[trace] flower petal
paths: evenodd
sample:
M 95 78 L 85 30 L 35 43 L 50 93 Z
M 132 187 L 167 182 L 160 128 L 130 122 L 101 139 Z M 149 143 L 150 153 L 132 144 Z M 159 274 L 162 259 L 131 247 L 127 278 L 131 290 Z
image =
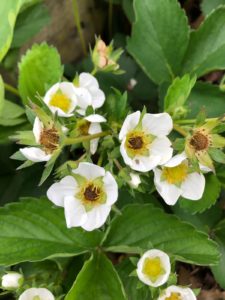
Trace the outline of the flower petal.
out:
M 20 295 L 19 300 L 30 300 L 38 297 L 38 299 L 43 300 L 55 300 L 55 298 L 51 292 L 48 289 L 44 288 L 30 288 L 26 290 Z
M 197 299 L 193 291 L 189 288 L 184 288 L 176 286 L 172 285 L 174 286 L 170 286 L 163 291 L 161 295 L 158 299 L 159 300 L 165 300 L 172 297 L 172 293 L 176 293 L 180 294 L 182 298 L 180 299 L 187 300 L 197 300 Z
M 150 146 L 150 154 L 157 157 L 157 156 L 159 157 L 159 161 L 158 164 L 161 165 L 165 163 L 169 160 L 171 159 L 173 153 L 173 149 L 172 149 L 170 140 L 167 137 L 163 136 L 162 137 L 158 137 L 154 139 Z
M 84 207 L 79 200 L 77 200 L 73 195 L 71 196 L 66 196 L 64 202 L 64 211 L 66 220 L 67 228 L 76 227 L 82 226 L 86 221 L 87 219 L 87 215 L 86 211 Z
M 102 116 L 98 114 L 93 114 L 91 115 L 90 115 L 84 118 L 85 119 L 90 122 L 93 123 L 100 123 L 108 121 Z
M 186 152 L 181 152 L 183 153 L 178 154 L 171 158 L 168 162 L 164 164 L 164 166 L 169 167 L 174 167 L 180 164 L 186 159 L 187 159 L 187 157 L 185 153 Z
M 99 88 L 99 85 L 97 80 L 94 76 L 89 73 L 82 72 L 79 76 L 79 83 L 80 87 L 88 88 L 90 87 L 94 87 Z
M 72 196 L 75 194 L 75 190 L 77 186 L 77 183 L 75 179 L 71 176 L 66 176 L 59 182 L 54 183 L 48 190 L 47 192 L 47 196 L 55 205 L 64 207 L 64 198 L 67 196 Z
M 40 143 L 40 138 L 41 132 L 43 128 L 43 124 L 42 123 L 38 117 L 36 117 L 34 121 L 33 128 L 33 132 L 35 139 L 36 143 L 40 144 L 38 143 Z
M 169 205 L 173 205 L 176 203 L 180 196 L 182 192 L 182 190 L 175 185 L 167 183 L 166 181 L 162 181 L 161 179 L 162 171 L 157 168 L 155 169 L 154 170 L 154 183 L 156 188 L 158 192 L 165 202 Z
M 117 183 L 115 179 L 110 172 L 107 171 L 103 179 L 105 191 L 106 191 L 107 197 L 106 204 L 108 205 L 112 205 L 117 201 L 118 197 L 118 187 Z
M 202 198 L 204 192 L 205 186 L 205 179 L 204 175 L 200 173 L 200 174 L 196 172 L 189 174 L 186 179 L 182 184 L 181 186 L 182 192 L 182 196 L 187 199 L 194 200 L 198 200 Z
M 132 130 L 138 125 L 141 114 L 140 111 L 137 111 L 127 116 L 120 131 L 119 135 L 119 139 L 121 140 L 125 137 L 128 132 Z
M 90 92 L 92 97 L 92 105 L 94 109 L 102 107 L 102 106 L 104 103 L 105 99 L 105 95 L 103 91 L 99 89 L 95 88 L 90 89 L 92 90 L 89 89 Z
M 24 147 L 26 148 L 21 148 L 20 151 L 27 159 L 34 162 L 38 162 L 47 161 L 51 158 L 51 154 L 46 154 L 44 151 L 37 147 Z
M 79 162 L 78 168 L 73 170 L 73 173 L 78 174 L 86 178 L 91 180 L 92 179 L 96 179 L 94 178 L 100 177 L 105 175 L 105 171 L 104 168 L 101 167 L 93 164 L 91 163 L 85 162 L 81 162 L 80 164 Z
M 111 206 L 104 205 L 100 205 L 93 209 L 88 212 L 87 213 L 87 219 L 86 221 L 81 227 L 87 231 L 91 231 L 95 229 L 99 228 L 105 223 L 108 216 L 110 212 L 111 208 Z
M 168 135 L 171 131 L 173 127 L 173 123 L 172 119 L 168 113 L 151 114 L 147 113 L 146 113 L 143 118 L 142 121 L 142 125 L 144 130 L 145 130 L 153 135 L 158 136 L 164 136 Z
M 87 107 L 92 104 L 92 97 L 88 90 L 84 88 L 78 88 L 74 87 L 77 98 L 77 105 L 81 108 L 85 110 L 86 110 Z

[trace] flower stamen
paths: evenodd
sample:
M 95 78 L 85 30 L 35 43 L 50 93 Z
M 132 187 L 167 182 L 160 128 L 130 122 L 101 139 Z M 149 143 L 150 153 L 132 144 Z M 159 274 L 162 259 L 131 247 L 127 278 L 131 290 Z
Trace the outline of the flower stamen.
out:
M 165 300 L 182 300 L 181 294 L 179 293 L 174 293 L 172 292 L 170 296 L 165 298 Z
M 52 106 L 54 106 L 61 109 L 63 112 L 67 113 L 69 110 L 71 105 L 71 101 L 65 94 L 61 93 L 57 92 L 59 93 L 54 94 L 51 99 L 49 103 Z
M 165 272 L 165 270 L 163 269 L 161 261 L 159 257 L 154 257 L 156 258 L 146 258 L 144 262 L 143 269 L 143 273 L 148 276 L 151 280 L 151 281 L 155 282 L 159 276 L 164 274 Z
M 95 186 L 92 184 L 91 184 L 85 188 L 84 192 L 84 196 L 87 201 L 89 201 L 94 202 L 98 200 L 101 192 L 100 188 Z
M 174 167 L 164 167 L 162 171 L 162 179 L 165 180 L 170 184 L 179 184 L 183 182 L 186 178 L 188 174 L 188 165 L 184 162 Z
M 47 154 L 51 154 L 53 151 L 57 149 L 59 142 L 59 135 L 57 130 L 53 127 L 51 128 L 43 128 L 40 135 L 40 144 L 43 146 L 44 150 Z
M 209 138 L 205 133 L 198 131 L 191 137 L 190 141 L 190 145 L 195 149 L 193 150 L 198 151 L 207 150 L 207 147 L 208 149 L 210 143 Z

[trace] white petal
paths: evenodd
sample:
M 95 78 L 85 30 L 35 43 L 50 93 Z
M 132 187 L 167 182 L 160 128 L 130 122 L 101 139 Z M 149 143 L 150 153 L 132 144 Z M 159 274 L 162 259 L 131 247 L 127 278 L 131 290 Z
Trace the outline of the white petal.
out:
M 180 164 L 186 159 L 187 159 L 187 157 L 185 153 L 186 152 L 181 152 L 183 153 L 178 154 L 171 158 L 168 162 L 164 164 L 164 166 L 169 167 L 174 167 Z
M 21 149 L 20 148 L 20 152 L 29 160 L 34 162 L 38 162 L 47 161 L 51 158 L 51 154 L 47 154 L 42 150 L 40 148 L 34 147 L 26 147 Z
M 173 153 L 173 149 L 172 149 L 170 140 L 167 137 L 163 136 L 162 137 L 158 137 L 154 139 L 150 146 L 150 154 L 154 156 L 158 156 L 159 157 L 159 161 L 158 164 L 161 165 L 165 163 L 169 160 L 171 159 Z
M 2 276 L 2 280 L 1 284 L 3 288 L 8 289 L 12 288 L 16 289 L 20 287 L 21 285 L 20 280 L 23 280 L 23 275 L 19 273 L 15 272 L 11 272 Z
M 182 184 L 181 186 L 182 192 L 182 196 L 185 198 L 192 200 L 197 200 L 201 199 L 204 192 L 205 186 L 205 178 L 203 174 L 200 174 L 196 172 L 189 174 L 186 179 Z
M 92 90 L 89 89 L 90 94 L 91 92 L 92 100 L 92 105 L 94 109 L 102 107 L 102 106 L 104 103 L 105 99 L 105 95 L 103 91 L 99 89 L 95 88 L 90 89 Z
M 107 120 L 102 116 L 98 114 L 93 114 L 91 115 L 90 115 L 84 118 L 85 119 L 90 122 L 93 123 L 97 123 L 106 122 Z
M 87 219 L 87 215 L 86 211 L 84 207 L 79 200 L 75 199 L 75 197 L 73 196 L 66 196 L 64 202 L 64 211 L 66 220 L 67 228 L 83 226 L 82 225 L 85 223 Z
M 91 180 L 92 179 L 96 179 L 94 178 L 100 177 L 105 175 L 105 171 L 104 168 L 101 167 L 93 164 L 92 163 L 84 162 L 80 162 L 78 168 L 73 170 L 73 173 L 78 174 L 86 178 Z
M 83 88 L 76 88 L 75 86 L 75 92 L 77 96 L 77 105 L 84 110 L 86 110 L 87 107 L 92 104 L 92 99 L 91 95 L 87 89 Z
M 35 297 L 39 296 L 39 299 L 42 300 L 55 300 L 55 298 L 51 292 L 48 289 L 44 288 L 30 288 L 26 290 L 20 295 L 19 300 L 33 300 Z
M 168 135 L 171 131 L 173 127 L 173 123 L 172 119 L 168 113 L 151 114 L 147 113 L 148 114 L 145 114 L 142 120 L 142 125 L 144 130 L 156 136 L 164 136 Z
M 46 93 L 43 100 L 44 100 L 44 101 L 48 106 L 48 104 L 50 101 L 52 97 L 59 89 L 60 83 L 57 83 L 53 85 Z
M 101 125 L 98 123 L 91 123 L 89 127 L 88 133 L 90 134 L 94 134 L 102 132 Z M 95 154 L 95 153 L 97 150 L 99 138 L 95 138 L 97 139 L 92 139 L 90 142 L 90 151 L 92 155 Z
M 127 116 L 120 131 L 119 135 L 119 139 L 121 140 L 125 137 L 128 132 L 132 130 L 138 125 L 141 114 L 140 111 L 137 111 Z
M 106 204 L 108 205 L 112 205 L 117 201 L 118 197 L 118 187 L 117 183 L 115 179 L 110 172 L 107 171 L 103 179 L 105 191 L 106 191 L 107 197 Z
M 170 286 L 163 291 L 161 295 L 158 299 L 159 300 L 164 300 L 170 298 L 172 293 L 177 293 L 181 295 L 182 299 L 183 300 L 197 300 L 197 299 L 193 291 L 189 288 L 184 288 L 177 286 L 173 286 L 175 285 L 171 286 Z
M 157 190 L 160 195 L 168 205 L 173 205 L 176 203 L 180 196 L 182 192 L 182 190 L 175 185 L 171 184 L 170 184 L 166 181 L 162 181 L 161 178 L 162 171 L 156 168 L 155 170 L 154 168 L 154 183 Z
M 205 173 L 212 172 L 213 172 L 213 169 L 210 168 L 201 164 L 199 164 L 200 170 Z
M 67 196 L 72 196 L 76 193 L 75 192 L 77 185 L 77 183 L 75 179 L 71 176 L 66 176 L 59 182 L 54 183 L 48 190 L 47 192 L 47 196 L 55 205 L 64 207 L 64 198 Z
M 105 223 L 108 216 L 110 212 L 111 208 L 111 206 L 103 205 L 101 205 L 87 212 L 87 219 L 86 221 L 81 227 L 87 231 L 91 231 L 95 229 L 99 228 Z
M 79 83 L 80 87 L 84 87 L 86 88 L 90 87 L 94 87 L 98 88 L 99 86 L 97 79 L 92 75 L 90 73 L 86 73 L 84 72 L 79 75 Z
M 129 176 L 130 174 L 131 179 L 129 183 L 131 186 L 131 187 L 135 188 L 139 188 L 138 187 L 141 182 L 140 176 L 139 175 L 134 173 L 130 173 Z
M 33 135 L 34 133 L 36 143 L 40 144 L 38 143 L 40 143 L 40 138 L 41 132 L 43 128 L 43 124 L 42 123 L 38 117 L 36 117 L 34 121 L 33 128 Z
M 137 269 L 137 274 L 140 280 L 146 284 L 153 287 L 158 287 L 162 285 L 167 282 L 168 279 L 171 271 L 171 268 L 169 256 L 164 252 L 157 249 L 153 249 L 146 252 L 145 252 L 138 262 Z M 157 258 L 155 257 L 159 257 L 164 270 L 165 270 L 165 272 L 162 276 L 161 274 L 158 279 L 154 282 L 151 281 L 149 277 L 144 274 L 142 270 L 143 270 L 144 263 L 146 258 Z

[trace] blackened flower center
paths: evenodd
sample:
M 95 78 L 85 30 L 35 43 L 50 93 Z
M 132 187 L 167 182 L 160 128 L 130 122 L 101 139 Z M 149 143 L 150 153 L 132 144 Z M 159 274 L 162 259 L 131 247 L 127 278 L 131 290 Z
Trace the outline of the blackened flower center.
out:
M 53 127 L 51 128 L 44 128 L 41 133 L 40 136 L 40 143 L 43 147 L 46 153 L 51 153 L 55 150 L 57 149 L 59 142 L 59 138 L 58 131 Z
M 207 136 L 200 132 L 196 132 L 192 137 L 190 141 L 191 146 L 193 146 L 196 151 L 199 151 L 207 149 L 209 145 L 209 141 Z
M 84 195 L 84 196 L 87 201 L 93 201 L 93 202 L 97 200 L 98 200 L 99 196 L 100 196 L 100 192 L 101 192 L 99 187 L 97 187 L 92 184 L 89 185 L 89 186 L 85 188 Z
M 141 136 L 135 136 L 137 137 L 133 137 L 129 138 L 128 142 L 131 148 L 137 150 L 135 149 L 140 149 L 142 148 L 144 143 L 143 144 L 143 140 Z

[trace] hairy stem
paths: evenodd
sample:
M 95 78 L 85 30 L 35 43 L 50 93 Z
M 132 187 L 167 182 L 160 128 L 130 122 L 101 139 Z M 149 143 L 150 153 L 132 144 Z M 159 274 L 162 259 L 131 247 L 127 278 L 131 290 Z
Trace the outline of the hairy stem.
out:
M 81 26 L 80 19 L 79 11 L 77 3 L 77 0 L 72 0 L 73 5 L 74 15 L 75 24 L 77 28 L 81 43 L 83 51 L 83 53 L 86 57 L 87 55 L 87 50 L 85 41 L 83 33 Z
M 10 92 L 15 95 L 20 97 L 19 91 L 15 88 L 9 84 L 5 83 L 4 82 L 4 86 L 5 90 Z
M 176 123 L 179 124 L 194 124 L 196 121 L 196 119 L 185 119 L 183 120 L 176 120 Z M 206 122 L 209 121 L 217 120 L 219 118 L 209 118 L 205 119 Z
M 64 142 L 64 145 L 70 145 L 77 144 L 81 143 L 85 141 L 89 141 L 93 139 L 103 137 L 109 135 L 110 135 L 111 132 L 109 131 L 104 131 L 102 132 L 90 135 L 82 136 L 74 138 L 69 138 L 71 137 L 66 138 Z

